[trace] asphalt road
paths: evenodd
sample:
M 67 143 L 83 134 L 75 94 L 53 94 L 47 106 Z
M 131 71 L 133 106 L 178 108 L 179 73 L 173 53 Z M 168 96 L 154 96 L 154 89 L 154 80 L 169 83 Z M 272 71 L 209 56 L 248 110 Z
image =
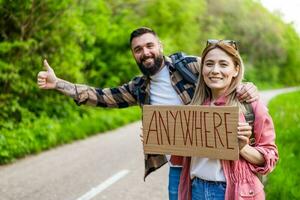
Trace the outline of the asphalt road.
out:
M 96 200 L 114 200 L 118 199 L 127 200 L 155 200 L 168 199 L 167 190 L 168 166 L 166 165 L 156 172 L 149 176 L 145 183 L 143 179 L 144 169 L 144 162 L 142 148 L 142 144 L 139 136 L 141 132 L 141 122 L 137 122 L 121 128 L 80 141 L 53 149 L 40 154 L 27 157 L 9 165 L 4 166 L 0 166 L 0 200 L 87 200 L 91 199 Z M 295 90 L 295 89 L 269 91 L 261 93 L 261 98 L 266 104 L 272 97 L 284 92 Z
M 114 183 L 99 193 L 93 198 L 85 198 L 88 199 L 107 199 L 111 200 L 120 199 L 126 200 L 143 199 L 167 199 L 167 182 L 168 166 L 164 167 L 156 173 L 147 178 L 146 182 L 143 181 L 144 169 L 144 159 L 142 149 L 142 144 L 139 138 L 141 122 L 137 122 L 113 131 L 102 134 L 77 142 L 67 145 L 33 156 L 28 157 L 10 165 L 0 167 L 0 200 L 83 200 L 84 195 L 94 188 L 96 188 L 120 172 L 129 172 Z

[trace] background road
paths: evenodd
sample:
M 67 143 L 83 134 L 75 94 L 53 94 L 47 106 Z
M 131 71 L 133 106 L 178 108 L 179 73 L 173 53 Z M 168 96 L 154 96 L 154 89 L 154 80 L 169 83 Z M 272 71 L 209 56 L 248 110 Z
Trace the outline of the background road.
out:
M 113 200 L 117 199 L 128 200 L 134 200 L 138 199 L 149 200 L 153 200 L 168 199 L 167 192 L 168 166 L 166 165 L 156 172 L 149 176 L 145 182 L 143 181 L 144 167 L 142 145 L 139 137 L 140 133 L 141 122 L 137 122 L 121 128 L 80 141 L 67 145 L 33 156 L 22 159 L 12 164 L 0 167 L 0 200 L 87 200 L 91 199 L 96 200 L 102 200 L 106 199 Z M 295 90 L 298 88 L 292 88 L 261 92 L 261 98 L 266 104 L 273 97 L 281 93 Z

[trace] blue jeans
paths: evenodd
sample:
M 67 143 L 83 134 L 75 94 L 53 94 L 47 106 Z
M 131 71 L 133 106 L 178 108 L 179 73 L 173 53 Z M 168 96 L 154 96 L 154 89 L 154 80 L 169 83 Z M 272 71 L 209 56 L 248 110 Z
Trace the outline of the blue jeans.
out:
M 225 198 L 226 183 L 224 182 L 208 181 L 197 178 L 194 178 L 192 181 L 192 200 L 224 200 Z
M 178 189 L 180 178 L 182 167 L 170 167 L 169 170 L 169 183 L 168 187 L 169 195 L 169 200 L 177 200 L 178 198 Z

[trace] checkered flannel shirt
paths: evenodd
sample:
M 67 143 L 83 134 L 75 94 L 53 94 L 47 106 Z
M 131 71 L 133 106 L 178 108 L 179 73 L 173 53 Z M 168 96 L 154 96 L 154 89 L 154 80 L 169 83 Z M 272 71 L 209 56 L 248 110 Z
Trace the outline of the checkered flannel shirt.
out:
M 146 76 L 138 76 L 133 78 L 130 82 L 114 88 L 107 88 L 103 89 L 90 87 L 89 86 L 81 85 L 76 84 L 77 95 L 76 96 L 75 101 L 78 105 L 85 104 L 96 106 L 114 108 L 123 108 L 135 105 L 140 105 L 141 107 L 144 105 L 150 104 L 150 78 Z M 184 104 L 189 104 L 193 96 L 195 88 L 195 85 L 190 83 L 183 79 L 181 75 L 174 67 L 170 58 L 168 57 L 164 57 L 165 61 L 165 65 L 168 67 L 170 75 L 172 85 L 182 100 Z M 159 168 L 167 162 L 166 157 L 162 155 L 154 155 L 146 154 L 145 157 L 145 174 L 144 178 L 153 171 Z M 189 63 L 187 65 L 191 72 L 198 75 L 200 68 L 200 58 L 193 56 L 188 56 L 184 59 Z

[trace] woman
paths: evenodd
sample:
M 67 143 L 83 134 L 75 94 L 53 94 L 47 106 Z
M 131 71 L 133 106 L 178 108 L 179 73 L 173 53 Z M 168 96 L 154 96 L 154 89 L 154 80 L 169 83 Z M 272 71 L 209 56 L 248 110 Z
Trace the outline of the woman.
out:
M 251 103 L 255 117 L 253 128 L 255 139 L 255 143 L 252 147 L 249 143 L 249 138 L 252 134 L 250 125 L 245 120 L 244 114 L 246 111 L 245 105 L 240 103 L 237 98 L 236 89 L 243 79 L 244 70 L 244 66 L 235 42 L 230 40 L 208 40 L 207 45 L 202 54 L 200 73 L 201 77 L 197 85 L 193 100 L 191 104 L 198 105 L 223 106 L 225 105 L 236 106 L 240 107 L 240 117 L 238 127 L 238 137 L 240 158 L 236 161 L 223 160 L 195 157 L 184 159 L 184 167 L 181 176 L 179 192 L 179 199 L 184 200 L 191 199 L 195 200 L 202 199 L 250 199 L 264 199 L 265 197 L 262 184 L 256 174 L 267 174 L 273 170 L 278 159 L 278 152 L 275 143 L 275 133 L 272 120 L 266 108 L 262 102 L 258 101 Z

